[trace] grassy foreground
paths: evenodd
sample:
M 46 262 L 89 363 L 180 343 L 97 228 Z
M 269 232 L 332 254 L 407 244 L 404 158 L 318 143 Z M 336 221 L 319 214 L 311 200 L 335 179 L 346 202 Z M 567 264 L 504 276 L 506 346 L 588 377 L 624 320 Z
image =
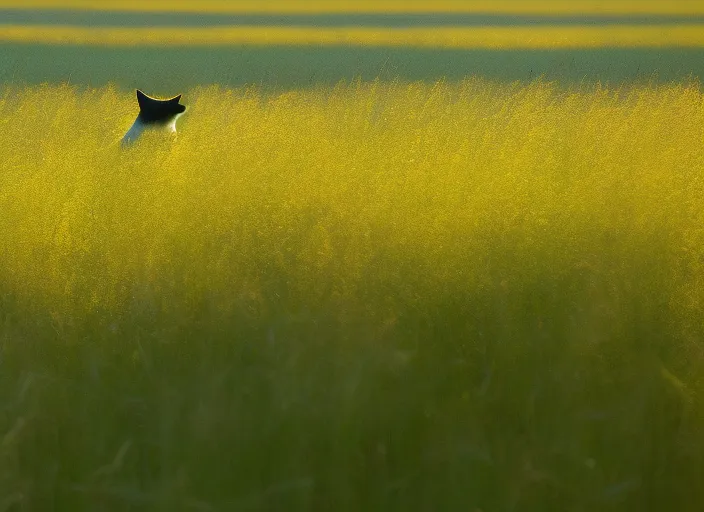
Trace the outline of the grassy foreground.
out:
M 254 90 L 194 89 L 183 96 L 189 108 L 175 142 L 155 135 L 124 151 L 115 144 L 135 116 L 133 96 L 110 88 L 7 87 L 0 92 L 0 468 L 0 510 L 480 510 L 485 511 L 700 510 L 704 469 L 704 287 L 704 99 L 698 84 L 606 89 L 597 86 L 568 91 L 545 83 L 501 85 L 471 79 L 460 84 L 354 83 L 271 96 Z

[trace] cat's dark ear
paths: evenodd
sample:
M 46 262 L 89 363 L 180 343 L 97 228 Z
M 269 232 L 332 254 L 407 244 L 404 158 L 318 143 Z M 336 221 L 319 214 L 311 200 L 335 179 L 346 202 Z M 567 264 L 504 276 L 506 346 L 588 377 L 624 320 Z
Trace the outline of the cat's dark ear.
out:
M 170 99 L 169 102 L 177 104 L 179 103 L 182 96 L 181 94 L 180 94 L 175 97 Z
M 146 103 L 148 102 L 148 98 L 141 90 L 137 89 L 136 92 L 137 100 L 140 107 L 141 108 L 143 108 Z

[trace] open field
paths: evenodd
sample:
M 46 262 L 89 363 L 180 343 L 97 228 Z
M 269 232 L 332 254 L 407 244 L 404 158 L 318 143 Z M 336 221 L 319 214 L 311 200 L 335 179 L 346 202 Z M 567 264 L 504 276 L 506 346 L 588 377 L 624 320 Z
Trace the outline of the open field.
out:
M 364 1 L 251 0 L 0 0 L 0 511 L 454 511 L 483 512 L 699 511 L 704 500 L 704 113 L 704 3 L 698 1 L 622 0 Z M 150 134 L 128 149 L 117 144 L 136 114 L 135 87 L 163 97 L 182 93 L 188 109 L 175 140 Z
M 187 114 L 176 142 L 151 137 L 123 152 L 115 144 L 134 116 L 134 97 L 114 88 L 6 86 L 0 93 L 0 231 L 1 351 L 0 394 L 0 505 L 23 510 L 680 510 L 699 510 L 704 491 L 703 323 L 704 99 L 698 84 L 568 88 L 550 83 L 506 84 L 474 79 L 456 83 L 356 82 L 277 94 L 254 89 L 198 88 L 186 92 Z
M 637 10 L 627 13 L 605 13 L 594 9 L 573 13 L 535 13 L 480 11 L 455 12 L 438 5 L 436 11 L 377 11 L 361 5 L 355 11 L 305 11 L 290 9 L 281 12 L 246 10 L 241 2 L 228 3 L 230 11 L 207 10 L 207 5 L 199 3 L 199 10 L 191 12 L 76 10 L 64 2 L 52 3 L 53 9 L 12 8 L 0 3 L 0 82 L 39 84 L 45 82 L 102 86 L 111 83 L 125 89 L 141 87 L 166 93 L 206 84 L 234 87 L 253 85 L 275 90 L 334 84 L 349 79 L 460 80 L 467 76 L 480 76 L 499 81 L 532 80 L 539 77 L 569 85 L 600 81 L 616 87 L 622 83 L 661 83 L 704 77 L 703 15 L 691 12 L 671 13 Z

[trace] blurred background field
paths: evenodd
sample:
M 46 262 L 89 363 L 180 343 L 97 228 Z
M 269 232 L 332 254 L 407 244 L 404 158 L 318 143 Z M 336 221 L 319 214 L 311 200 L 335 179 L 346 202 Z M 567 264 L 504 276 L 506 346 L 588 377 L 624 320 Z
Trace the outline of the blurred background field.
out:
M 479 28 L 526 29 L 592 27 L 614 33 L 634 27 L 699 27 L 704 9 L 696 2 L 424 2 L 334 3 L 168 2 L 177 12 L 160 12 L 160 2 L 76 2 L 0 2 L 0 309 L 0 511 L 49 510 L 241 510 L 698 511 L 704 498 L 703 294 L 704 100 L 700 84 L 703 48 L 669 38 L 665 29 L 639 47 L 558 47 L 498 49 L 352 43 L 267 45 L 116 44 L 103 37 L 112 29 L 162 27 L 169 31 L 218 27 L 336 29 Z M 164 96 L 181 93 L 188 108 L 175 142 L 153 134 L 124 150 L 116 143 L 135 118 L 135 87 Z M 10 41 L 10 33 L 37 34 L 48 24 L 70 36 L 59 44 Z M 84 28 L 98 36 L 89 43 L 72 38 Z
M 640 14 L 689 15 L 704 14 L 704 8 L 697 0 L 674 0 L 670 2 L 662 2 L 658 0 L 614 0 L 610 1 L 578 0 L 567 2 L 556 0 L 441 0 L 430 2 L 423 0 L 342 0 L 338 1 L 326 0 L 206 0 L 195 2 L 188 0 L 107 0 L 100 2 L 89 0 L 1 0 L 0 6 L 18 9 L 78 9 L 98 11 L 138 11 L 142 12 L 157 11 L 240 13 L 316 13 L 327 12 L 352 13 L 356 12 L 429 13 L 440 12 L 461 13 L 465 12 L 528 14 L 539 13 L 552 15 L 559 14 Z
M 146 48 L 98 48 L 87 46 L 55 46 L 28 44 L 0 44 L 0 71 L 5 81 L 35 84 L 64 82 L 97 87 L 113 82 L 126 90 L 141 87 L 166 95 L 204 83 L 236 87 L 254 84 L 272 90 L 290 90 L 320 84 L 332 86 L 341 80 L 351 80 L 358 77 L 368 81 L 376 78 L 433 81 L 444 77 L 454 81 L 473 74 L 500 81 L 531 80 L 540 76 L 569 85 L 599 81 L 616 85 L 630 81 L 645 83 L 700 78 L 704 73 L 704 51 L 697 49 L 668 48 L 664 49 L 534 50 L 497 51 L 493 50 L 459 50 L 396 48 L 328 47 L 324 48 L 292 47 Z
M 682 80 L 702 76 L 704 10 L 698 2 L 521 2 L 509 0 L 493 3 L 447 1 L 438 3 L 416 2 L 349 3 L 319 2 L 243 2 L 169 3 L 169 12 L 158 9 L 167 4 L 156 2 L 111 3 L 71 2 L 0 2 L 0 80 L 26 83 L 61 82 L 99 86 L 110 82 L 128 89 L 139 87 L 168 89 L 214 83 L 233 86 L 254 84 L 273 89 L 298 88 L 356 78 L 422 80 L 459 79 L 470 74 L 503 81 L 530 80 L 538 76 L 568 84 L 598 81 L 612 83 Z M 203 47 L 209 41 L 218 42 L 215 46 Z

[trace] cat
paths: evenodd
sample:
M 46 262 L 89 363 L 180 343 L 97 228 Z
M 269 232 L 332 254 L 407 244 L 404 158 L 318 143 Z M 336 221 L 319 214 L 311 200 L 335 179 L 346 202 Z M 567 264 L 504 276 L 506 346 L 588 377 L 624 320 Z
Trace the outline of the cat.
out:
M 136 141 L 143 132 L 147 129 L 158 129 L 165 130 L 172 133 L 176 133 L 176 121 L 186 110 L 186 106 L 179 103 L 181 95 L 165 100 L 154 98 L 147 95 L 140 90 L 136 90 L 137 99 L 140 109 L 138 116 L 131 127 L 126 133 L 122 139 L 122 144 L 126 145 Z

